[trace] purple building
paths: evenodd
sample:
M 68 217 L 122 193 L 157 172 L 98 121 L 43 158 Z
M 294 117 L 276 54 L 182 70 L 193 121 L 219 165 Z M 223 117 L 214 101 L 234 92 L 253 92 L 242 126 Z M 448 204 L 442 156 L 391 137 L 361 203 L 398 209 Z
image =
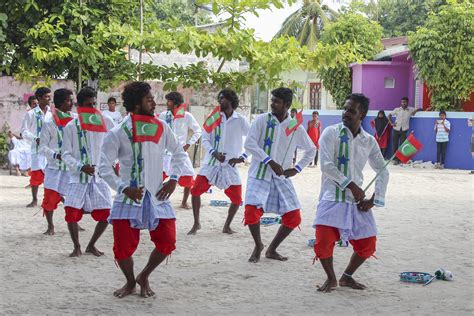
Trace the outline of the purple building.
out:
M 352 92 L 357 93 L 362 93 L 370 98 L 371 110 L 391 110 L 400 105 L 400 101 L 402 97 L 409 97 L 409 106 L 420 107 L 425 107 L 423 103 L 423 91 L 424 86 L 422 81 L 416 79 L 415 67 L 408 50 L 405 36 L 400 38 L 384 39 L 383 42 L 385 50 L 375 56 L 374 61 L 363 62 L 362 64 L 355 63 L 350 65 L 352 72 Z

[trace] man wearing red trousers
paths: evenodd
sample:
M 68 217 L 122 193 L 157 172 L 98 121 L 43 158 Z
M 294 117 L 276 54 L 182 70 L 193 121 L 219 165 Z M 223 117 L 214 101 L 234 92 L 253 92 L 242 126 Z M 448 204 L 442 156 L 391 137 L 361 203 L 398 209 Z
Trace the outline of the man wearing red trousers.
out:
M 338 284 L 333 265 L 333 252 L 335 244 L 338 240 L 351 243 L 354 252 L 347 267 L 339 280 L 339 286 L 362 290 L 366 286 L 354 280 L 352 276 L 365 260 L 372 256 L 376 249 L 376 240 L 377 230 L 374 217 L 371 210 L 375 206 L 384 206 L 384 201 L 389 175 L 385 167 L 385 161 L 374 137 L 363 130 L 361 124 L 367 113 L 370 100 L 362 94 L 351 94 L 346 101 L 342 116 L 342 123 L 327 127 L 323 132 L 319 142 L 322 177 L 321 192 L 315 220 L 313 226 L 316 230 L 316 240 L 314 248 L 317 257 L 320 261 L 327 275 L 327 279 L 323 285 L 318 287 L 318 291 L 325 292 L 331 292 Z M 368 200 L 361 188 L 363 184 L 363 176 L 362 171 L 367 162 L 378 175 L 375 185 L 375 192 Z
M 38 101 L 38 105 L 27 112 L 22 123 L 21 134 L 22 137 L 31 143 L 31 164 L 30 183 L 32 195 L 32 202 L 25 207 L 33 207 L 37 206 L 37 195 L 39 186 L 44 183 L 44 171 L 47 162 L 45 156 L 39 151 L 41 131 L 46 117 L 51 115 L 49 105 L 51 98 L 51 90 L 46 87 L 41 87 L 36 90 L 35 95 Z
M 65 127 L 62 159 L 69 168 L 69 184 L 66 191 L 65 204 L 65 219 L 75 248 L 69 257 L 76 257 L 82 255 L 81 246 L 79 242 L 79 222 L 82 218 L 84 213 L 90 214 L 97 223 L 93 234 L 87 246 L 85 251 L 96 256 L 101 256 L 105 254 L 94 247 L 97 241 L 108 226 L 107 219 L 109 215 L 112 202 L 110 189 L 106 182 L 99 175 L 96 166 L 98 165 L 105 135 L 105 131 L 110 130 L 113 126 L 112 120 L 102 116 L 100 112 L 89 115 L 83 115 L 82 121 L 78 118 L 71 120 Z M 96 91 L 86 86 L 77 93 L 77 107 L 91 112 L 96 105 Z M 86 125 L 100 126 L 100 131 L 94 131 L 86 129 Z
M 159 264 L 175 249 L 176 237 L 176 215 L 169 200 L 170 195 L 174 192 L 183 165 L 188 157 L 180 143 L 166 122 L 154 118 L 154 112 L 156 104 L 151 93 L 151 88 L 149 84 L 144 82 L 133 82 L 126 85 L 122 94 L 124 105 L 129 115 L 109 132 L 105 139 L 99 167 L 101 175 L 110 186 L 117 192 L 108 221 L 113 225 L 114 244 L 113 249 L 115 258 L 126 279 L 126 284 L 114 292 L 115 297 L 121 298 L 134 292 L 137 282 L 141 289 L 141 296 L 149 297 L 155 294 L 150 287 L 148 279 L 150 275 Z M 147 264 L 135 279 L 132 257 L 139 243 L 141 229 L 147 229 L 155 248 L 151 253 Z M 140 125 L 143 130 L 153 130 L 152 126 L 161 132 L 161 136 L 153 140 L 140 142 L 132 136 L 137 133 L 133 121 L 138 119 L 150 122 Z M 171 154 L 171 168 L 176 174 L 170 175 L 170 180 L 163 184 L 163 158 L 165 151 Z M 118 159 L 121 166 L 120 177 L 114 173 L 112 165 Z
M 248 176 L 245 203 L 244 225 L 248 225 L 256 246 L 248 261 L 254 263 L 259 261 L 261 253 L 264 247 L 260 235 L 260 219 L 263 213 L 275 213 L 282 216 L 282 223 L 276 235 L 267 250 L 265 256 L 270 259 L 285 261 L 289 258 L 280 255 L 276 250 L 277 248 L 301 222 L 300 205 L 294 186 L 289 178 L 299 173 L 314 159 L 316 148 L 303 127 L 290 119 L 288 113 L 293 97 L 293 92 L 287 88 L 279 88 L 272 91 L 271 107 L 272 112 L 259 115 L 252 123 L 249 133 L 246 139 L 245 146 L 246 151 L 252 155 L 252 160 Z M 303 157 L 291 169 L 293 155 L 297 147 L 304 151 Z M 291 134 L 286 133 L 290 125 Z
M 47 165 L 44 171 L 45 175 L 44 184 L 44 194 L 42 206 L 48 224 L 48 228 L 44 235 L 54 235 L 53 214 L 60 202 L 63 201 L 69 182 L 69 173 L 66 164 L 62 161 L 62 157 L 64 128 L 67 123 L 75 117 L 75 114 L 71 113 L 73 102 L 72 98 L 73 92 L 68 89 L 61 88 L 55 91 L 53 99 L 55 106 L 53 111 L 53 115 L 46 117 L 41 133 L 39 151 L 47 157 Z

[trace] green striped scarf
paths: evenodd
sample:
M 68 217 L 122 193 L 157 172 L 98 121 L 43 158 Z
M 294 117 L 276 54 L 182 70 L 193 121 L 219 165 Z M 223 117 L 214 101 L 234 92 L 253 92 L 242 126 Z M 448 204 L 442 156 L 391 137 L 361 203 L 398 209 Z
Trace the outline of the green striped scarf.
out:
M 130 187 L 138 188 L 142 184 L 142 180 L 141 175 L 143 168 L 142 147 L 142 143 L 138 143 L 133 141 L 133 136 L 130 130 L 126 125 L 127 124 L 122 124 L 122 126 L 129 139 L 132 148 L 133 158 L 133 163 L 131 171 Z M 134 202 L 130 199 L 124 195 L 123 203 L 128 204 L 133 204 Z
M 80 150 L 81 162 L 84 165 L 92 164 L 89 156 L 87 140 L 86 135 L 86 131 L 84 131 L 80 128 L 80 124 L 78 119 L 76 119 L 75 122 L 78 137 L 78 141 Z M 84 184 L 88 183 L 88 182 L 90 176 L 84 172 L 80 172 L 80 183 Z
M 218 152 L 221 141 L 221 135 L 222 133 L 221 124 L 214 129 L 214 140 L 213 149 Z M 215 166 L 217 159 L 213 156 L 212 156 L 209 162 L 210 167 L 211 166 Z
M 57 139 L 58 154 L 60 154 L 61 156 L 61 160 L 58 161 L 58 164 L 59 170 L 64 171 L 68 170 L 67 169 L 66 165 L 62 159 L 62 153 L 63 137 L 64 132 L 62 126 L 57 126 Z
M 340 171 L 347 177 L 349 173 L 349 142 L 347 129 L 342 126 L 341 125 L 339 133 L 339 143 L 338 158 L 337 156 L 338 162 L 337 166 L 339 171 Z M 336 186 L 336 202 L 346 202 L 346 191 Z
M 264 142 L 263 149 L 267 155 L 270 155 L 272 146 L 274 139 L 275 130 L 276 122 L 273 118 L 271 113 L 268 113 L 268 116 L 266 125 Z M 262 180 L 264 177 L 266 173 L 268 165 L 262 162 L 261 161 L 258 169 L 256 178 Z M 271 140 L 268 143 L 267 140 Z

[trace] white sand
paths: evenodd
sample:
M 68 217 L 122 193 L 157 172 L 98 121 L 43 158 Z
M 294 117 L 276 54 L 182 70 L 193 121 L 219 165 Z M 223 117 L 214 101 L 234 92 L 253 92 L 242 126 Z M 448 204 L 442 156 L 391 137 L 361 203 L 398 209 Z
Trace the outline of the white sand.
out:
M 311 227 L 320 187 L 320 169 L 308 169 L 294 179 L 302 205 L 303 224 L 280 247 L 280 252 L 291 257 L 287 263 L 264 259 L 256 265 L 247 262 L 253 246 L 250 234 L 242 224 L 243 208 L 237 214 L 233 227 L 238 233 L 232 236 L 220 234 L 227 209 L 208 206 L 211 199 L 224 199 L 223 193 L 216 189 L 212 195 L 203 194 L 202 230 L 192 237 L 185 235 L 192 225 L 192 211 L 177 209 L 177 248 L 168 264 L 160 266 L 151 277 L 151 285 L 157 294 L 155 298 L 144 299 L 135 294 L 120 300 L 114 298 L 111 293 L 124 283 L 123 276 L 114 263 L 112 249 L 112 231 L 109 227 L 96 246 L 107 254 L 100 258 L 87 255 L 72 259 L 67 257 L 72 249 L 62 206 L 55 215 L 56 235 L 51 237 L 40 234 L 46 229 L 45 219 L 35 210 L 23 207 L 30 201 L 30 191 L 23 188 L 28 178 L 8 176 L 4 173 L 0 176 L 0 285 L 0 313 L 59 314 L 67 313 L 96 314 L 261 314 L 307 314 L 326 313 L 377 314 L 473 314 L 473 176 L 466 171 L 432 170 L 392 167 L 386 208 L 375 210 L 379 229 L 377 259 L 370 259 L 356 274 L 356 278 L 369 286 L 366 291 L 358 291 L 341 288 L 330 294 L 317 293 L 315 285 L 324 282 L 324 273 L 319 263 L 312 265 L 313 249 L 306 246 L 308 239 L 313 238 L 314 231 Z M 454 282 L 436 281 L 426 287 L 416 284 L 400 283 L 398 273 L 404 271 L 423 271 L 433 273 L 439 266 L 451 270 L 455 276 Z M 135 271 L 143 267 L 152 248 L 147 232 L 142 232 L 142 241 L 135 255 Z M 335 248 L 335 266 L 338 274 L 342 273 L 351 253 L 350 248 Z M 87 215 L 80 224 L 87 229 L 80 236 L 84 250 L 95 224 Z M 274 226 L 261 228 L 264 242 L 269 244 L 278 227 Z M 178 207 L 182 190 L 178 189 L 172 198 L 173 205 Z M 373 176 L 373 171 L 366 170 L 366 180 Z M 245 182 L 247 170 L 244 166 L 241 170 Z

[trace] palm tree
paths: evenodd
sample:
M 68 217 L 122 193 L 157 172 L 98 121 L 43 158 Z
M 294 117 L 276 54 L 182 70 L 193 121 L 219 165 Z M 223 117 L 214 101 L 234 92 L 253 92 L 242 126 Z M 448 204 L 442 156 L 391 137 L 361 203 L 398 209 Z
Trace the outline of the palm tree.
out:
M 283 23 L 281 28 L 275 36 L 275 37 L 279 37 L 287 35 L 295 37 L 301 44 L 310 48 L 314 48 L 320 37 L 322 29 L 331 21 L 335 20 L 338 15 L 335 11 L 331 9 L 326 5 L 322 5 L 320 0 L 304 0 L 302 7 L 290 15 Z

